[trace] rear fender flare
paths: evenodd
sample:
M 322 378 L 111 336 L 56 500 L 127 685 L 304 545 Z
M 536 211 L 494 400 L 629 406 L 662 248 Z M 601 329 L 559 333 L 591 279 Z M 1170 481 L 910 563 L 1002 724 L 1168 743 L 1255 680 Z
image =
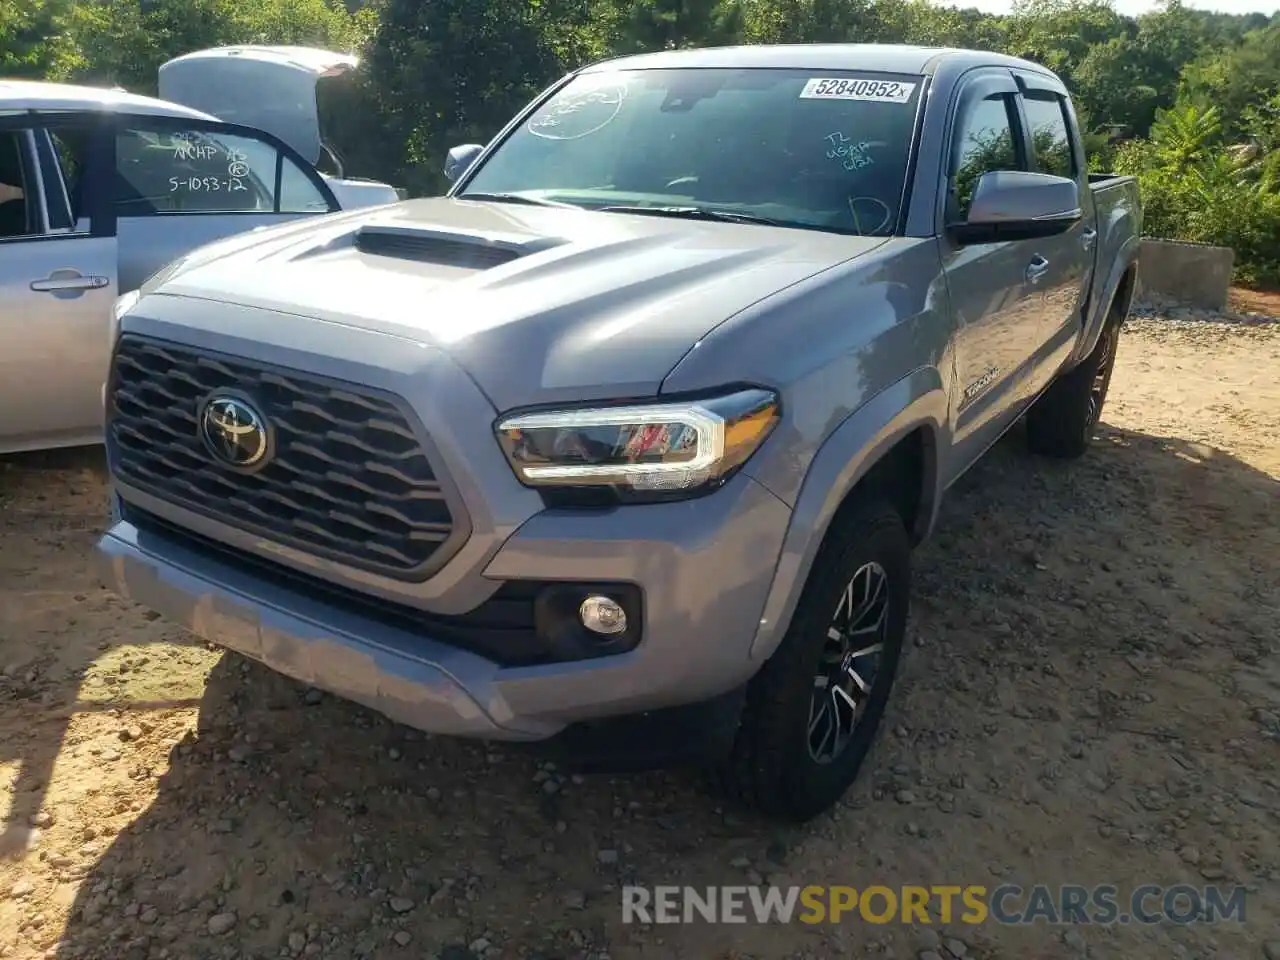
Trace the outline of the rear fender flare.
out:
M 1069 366 L 1074 367 L 1092 352 L 1100 336 L 1124 276 L 1130 270 L 1134 271 L 1134 278 L 1127 291 L 1130 301 L 1136 289 L 1138 261 L 1141 238 L 1135 235 L 1128 238 L 1119 250 L 1105 283 L 1100 289 L 1100 295 L 1090 300 L 1089 307 L 1090 313 L 1084 326 L 1080 342 Z M 1130 303 L 1121 304 L 1126 314 Z

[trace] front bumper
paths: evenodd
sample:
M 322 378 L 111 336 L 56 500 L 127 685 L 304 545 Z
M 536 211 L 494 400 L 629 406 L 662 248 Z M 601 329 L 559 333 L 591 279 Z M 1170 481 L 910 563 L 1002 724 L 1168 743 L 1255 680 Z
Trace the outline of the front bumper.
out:
M 441 734 L 511 740 L 544 740 L 575 723 L 697 703 L 739 688 L 759 666 L 749 654 L 790 514 L 785 504 L 742 473 L 714 495 L 688 502 L 627 507 L 604 513 L 543 512 L 530 518 L 502 544 L 483 572 L 489 582 L 512 580 L 573 581 L 606 578 L 637 583 L 644 595 L 644 633 L 637 648 L 611 657 L 509 668 L 418 630 L 402 629 L 368 618 L 332 598 L 266 581 L 242 566 L 180 538 L 137 526 L 119 517 L 97 546 L 100 571 L 109 587 L 217 644 L 231 648 L 286 675 L 364 705 L 412 727 Z

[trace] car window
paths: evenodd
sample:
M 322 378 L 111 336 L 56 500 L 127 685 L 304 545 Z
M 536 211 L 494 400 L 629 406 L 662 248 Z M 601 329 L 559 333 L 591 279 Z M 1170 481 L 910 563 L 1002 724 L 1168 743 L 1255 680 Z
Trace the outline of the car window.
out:
M 623 70 L 578 76 L 543 104 L 492 153 L 459 194 L 528 193 L 589 208 L 616 206 L 671 206 L 763 217 L 782 225 L 865 235 L 891 235 L 897 226 L 922 80 L 919 76 L 859 72 L 819 75 L 794 69 L 707 69 Z
M 212 214 L 285 212 L 298 213 L 323 213 L 329 210 L 328 200 L 292 159 L 267 142 L 258 138 L 207 128 L 186 130 L 163 127 L 148 129 L 140 125 L 120 130 L 117 137 L 117 215 L 124 217 L 203 213 Z M 282 163 L 280 197 L 276 196 L 277 162 Z
M 0 238 L 10 238 L 39 233 L 36 208 L 38 201 L 34 190 L 29 182 L 25 143 L 26 131 L 0 131 Z
M 951 158 L 948 221 L 955 222 L 963 220 L 967 215 L 974 188 L 982 174 L 993 171 L 1026 169 L 1017 156 L 1012 96 L 994 95 L 971 104 L 964 114 L 953 139 Z
M 1029 92 L 1024 98 L 1024 110 L 1030 131 L 1037 170 L 1043 173 L 1066 177 L 1074 177 L 1076 172 L 1071 140 L 1061 98 L 1050 93 Z
M 54 148 L 66 188 L 72 222 L 76 225 L 85 213 L 83 208 L 84 174 L 87 163 L 88 149 L 88 131 L 66 128 L 49 131 L 50 140 Z

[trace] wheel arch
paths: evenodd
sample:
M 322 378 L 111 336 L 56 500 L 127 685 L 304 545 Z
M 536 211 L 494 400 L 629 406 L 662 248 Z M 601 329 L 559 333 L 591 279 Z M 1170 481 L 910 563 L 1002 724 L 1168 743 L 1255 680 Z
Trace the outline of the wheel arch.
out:
M 926 539 L 933 528 L 942 491 L 942 459 L 949 444 L 948 401 L 939 372 L 933 367 L 918 369 L 885 389 L 849 416 L 828 436 L 809 465 L 791 519 L 749 655 L 753 661 L 765 661 L 781 643 L 822 545 L 840 526 L 840 521 L 869 491 L 884 496 L 902 515 L 914 546 Z
M 1120 307 L 1121 316 L 1126 316 L 1136 293 L 1139 264 L 1140 237 L 1133 236 L 1122 248 L 1113 265 L 1111 272 L 1101 290 L 1101 295 L 1089 301 L 1089 311 L 1078 346 L 1067 367 L 1073 367 L 1088 357 L 1095 347 L 1113 307 Z

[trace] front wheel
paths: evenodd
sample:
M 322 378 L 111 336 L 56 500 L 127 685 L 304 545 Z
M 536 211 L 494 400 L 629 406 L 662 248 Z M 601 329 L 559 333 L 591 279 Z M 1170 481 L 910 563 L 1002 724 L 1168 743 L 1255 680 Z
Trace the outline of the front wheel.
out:
M 907 617 L 910 582 L 910 541 L 899 514 L 887 504 L 874 502 L 861 506 L 835 530 L 818 555 L 786 635 L 776 651 L 749 685 L 746 704 L 725 775 L 732 793 L 758 812 L 776 819 L 805 822 L 833 806 L 856 779 L 881 722 L 898 667 Z

